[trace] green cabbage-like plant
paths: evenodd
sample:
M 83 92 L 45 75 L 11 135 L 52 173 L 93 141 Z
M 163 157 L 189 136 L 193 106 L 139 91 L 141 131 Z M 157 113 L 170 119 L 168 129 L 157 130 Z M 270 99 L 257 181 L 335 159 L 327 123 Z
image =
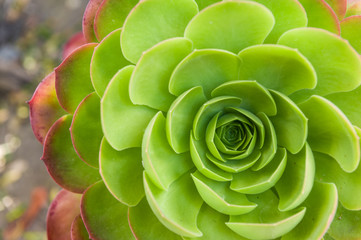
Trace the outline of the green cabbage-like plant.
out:
M 35 135 L 44 146 L 43 160 L 51 176 L 64 189 L 57 195 L 49 209 L 47 230 L 49 239 L 148 239 L 152 240 L 201 239 L 209 240 L 266 239 L 361 239 L 361 168 L 360 163 L 361 105 L 361 20 L 359 2 L 349 3 L 348 9 L 346 0 L 257 0 L 253 1 L 227 0 L 90 0 L 83 21 L 83 34 L 77 35 L 66 45 L 65 58 L 59 67 L 42 81 L 30 101 L 31 121 Z

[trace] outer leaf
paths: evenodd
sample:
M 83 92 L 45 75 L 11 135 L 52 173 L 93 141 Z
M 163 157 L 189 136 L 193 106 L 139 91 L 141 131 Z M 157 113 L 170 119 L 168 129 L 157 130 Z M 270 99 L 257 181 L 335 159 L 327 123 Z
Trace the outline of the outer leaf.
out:
M 177 234 L 188 237 L 198 237 L 202 236 L 202 231 L 201 233 L 197 226 L 197 216 L 203 202 L 194 186 L 189 173 L 185 174 L 176 181 L 172 183 L 167 191 L 161 190 L 154 185 L 148 177 L 146 173 L 144 173 L 144 179 L 145 191 L 148 202 L 152 210 L 162 224 Z
M 341 35 L 344 39 L 348 40 L 351 45 L 360 55 L 361 53 L 361 34 L 359 30 L 361 27 L 361 15 L 357 15 L 359 16 L 352 16 L 343 20 L 341 23 Z
M 240 235 L 249 239 L 272 239 L 280 237 L 295 227 L 302 219 L 305 214 L 305 208 L 302 208 L 286 212 L 281 212 L 277 210 L 278 199 L 271 190 L 258 195 L 248 197 L 259 205 L 255 210 L 247 214 L 235 216 L 231 216 L 229 222 L 225 223 L 228 227 Z
M 85 38 L 82 32 L 79 32 L 72 36 L 66 43 L 63 48 L 62 57 L 62 59 L 64 59 L 70 55 L 75 49 L 87 43 Z
M 94 21 L 94 29 L 96 37 L 100 41 L 113 31 L 122 27 L 125 19 L 131 10 L 138 2 L 138 0 L 103 0 L 101 4 L 97 10 L 96 15 Z
M 121 39 L 121 45 L 123 49 L 124 56 L 131 62 L 136 63 L 141 56 L 142 52 L 143 52 L 156 44 L 166 39 L 176 37 L 182 37 L 185 28 L 188 23 L 197 12 L 197 4 L 192 0 L 167 1 L 159 0 L 145 0 L 139 2 L 127 17 L 124 24 Z
M 197 3 L 199 10 L 201 10 L 217 2 L 219 2 L 222 0 L 195 0 L 196 4 Z
M 359 126 L 357 127 L 361 127 L 361 117 L 360 113 L 361 105 L 361 86 L 360 86 L 355 89 L 351 91 L 334 93 L 326 96 L 327 99 L 329 100 L 339 108 L 342 110 L 342 111 L 353 124 Z
M 315 182 L 310 195 L 307 199 L 304 204 L 307 210 L 305 215 L 302 221 L 290 232 L 282 237 L 282 240 L 295 240 L 314 239 L 318 239 L 322 238 L 327 231 L 333 220 L 337 207 L 337 194 L 336 185 L 329 183 L 323 183 Z
M 336 35 L 320 29 L 310 28 L 300 28 L 291 30 L 282 35 L 278 43 L 287 46 L 298 49 L 311 63 L 316 71 L 318 83 L 314 90 L 302 90 L 294 94 L 291 98 L 296 99 L 304 100 L 309 96 L 313 94 L 324 95 L 335 92 L 350 91 L 357 87 L 361 82 L 361 59 L 355 50 L 343 39 Z
M 280 93 L 275 91 L 270 91 L 275 101 L 278 110 L 278 114 L 270 119 L 275 129 L 278 145 L 285 147 L 289 151 L 294 154 L 300 151 L 303 147 L 306 141 L 308 130 L 307 119 L 305 115 L 294 102 L 284 95 Z
M 202 231 L 203 235 L 202 237 L 194 238 L 183 238 L 189 240 L 218 240 L 222 239 L 233 240 L 245 240 L 247 239 L 240 236 L 225 226 L 225 222 L 227 221 L 229 217 L 220 213 L 217 211 L 210 208 L 207 204 L 203 204 L 201 209 L 199 213 L 197 222 L 200 230 Z
M 270 9 L 275 19 L 275 26 L 265 40 L 264 43 L 276 43 L 278 39 L 282 34 L 288 30 L 299 27 L 303 27 L 307 26 L 307 22 L 308 22 L 306 13 L 304 9 L 300 3 L 296 0 L 280 0 L 276 1 L 260 0 L 252 0 L 264 5 L 265 6 Z
M 181 240 L 182 238 L 180 235 L 176 234 L 165 227 L 157 218 L 152 211 L 145 197 L 136 207 L 129 208 L 128 213 L 128 221 L 131 229 L 136 239 L 147 239 L 168 240 Z
M 219 85 L 225 82 L 238 79 L 238 73 L 240 64 L 240 60 L 238 56 L 232 53 L 226 51 L 214 49 L 208 49 L 204 50 L 195 50 L 189 55 L 177 66 L 172 75 L 169 84 L 169 91 L 174 95 L 178 96 L 192 87 L 201 86 L 206 96 L 209 97 L 212 90 Z
M 230 186 L 231 189 L 238 192 L 248 194 L 257 194 L 261 193 L 274 186 L 281 177 L 285 169 L 287 161 L 287 157 L 286 150 L 282 148 L 280 148 L 271 162 L 265 167 L 258 171 L 254 171 L 250 169 L 240 173 L 235 174 Z
M 306 11 L 308 20 L 308 26 L 310 27 L 321 28 L 337 34 L 339 34 L 340 31 L 339 24 L 337 16 L 330 6 L 323 0 L 299 0 L 299 1 L 302 5 Z
M 91 166 L 98 168 L 99 164 L 99 150 L 101 141 L 103 137 L 103 134 L 101 130 L 100 113 L 100 100 L 94 91 L 86 97 L 79 105 L 73 117 L 72 123 L 70 129 L 71 136 L 73 145 L 75 150 L 81 159 L 87 163 Z
M 167 113 L 166 124 L 166 130 L 167 136 L 169 143 L 175 152 L 180 153 L 189 150 L 189 144 L 190 132 L 192 128 L 194 118 L 198 110 L 206 100 L 206 98 L 201 87 L 194 87 L 185 92 L 178 97 L 172 104 L 169 109 Z
M 28 103 L 30 110 L 30 122 L 35 136 L 39 141 L 39 142 L 43 143 L 45 137 L 50 128 L 55 121 L 60 117 L 66 113 L 59 104 L 56 94 L 55 87 L 55 73 L 53 72 L 44 78 L 35 91 L 31 99 Z
M 361 216 L 361 211 L 351 211 L 346 209 L 342 206 L 338 206 L 337 211 L 335 215 L 334 221 L 332 221 L 332 223 L 327 233 L 335 239 L 342 240 L 356 240 L 360 239 L 361 235 L 361 224 L 360 220 Z
M 359 165 L 355 171 L 351 173 L 344 172 L 333 158 L 327 155 L 320 153 L 315 153 L 316 171 L 316 177 L 319 181 L 330 182 L 334 183 L 337 187 L 339 198 L 340 203 L 346 208 L 353 211 L 357 210 L 361 210 L 361 205 L 360 201 L 361 197 L 361 194 L 359 190 L 361 187 L 361 181 L 360 177 L 361 171 L 361 165 Z
M 56 79 L 55 85 L 56 89 L 57 96 L 60 104 L 68 113 L 74 113 L 79 103 L 89 94 L 94 91 L 91 83 L 90 74 L 90 64 L 95 45 L 94 43 L 84 45 L 78 48 L 73 52 L 55 69 Z
M 94 19 L 97 11 L 103 0 L 90 0 L 87 5 L 83 18 L 82 24 L 83 32 L 84 35 L 86 40 L 89 42 L 95 42 L 98 40 L 97 39 L 94 32 Z
M 170 147 L 166 138 L 165 127 L 165 119 L 162 113 L 158 112 L 150 122 L 145 131 L 142 144 L 142 156 L 144 169 L 148 176 L 156 186 L 166 191 L 172 183 L 189 170 L 194 167 L 189 153 L 176 154 Z
M 196 49 L 212 48 L 217 49 L 223 49 L 235 53 L 249 46 L 257 44 L 261 44 L 273 28 L 275 20 L 271 12 L 261 4 L 243 1 L 222 1 L 211 6 L 203 10 L 190 21 L 185 31 L 185 37 L 186 37 L 192 40 Z
M 80 215 L 79 213 L 79 215 L 75 217 L 74 221 L 72 222 L 71 229 L 71 239 L 74 240 L 87 240 L 89 239 L 89 235 L 86 229 L 82 219 Z
M 49 208 L 47 216 L 47 238 L 50 240 L 71 240 L 71 229 L 72 223 L 75 217 L 79 215 L 80 211 L 80 203 L 81 195 L 72 193 L 65 190 L 61 190 L 52 202 Z
M 88 165 L 80 159 L 73 148 L 70 135 L 69 129 L 72 119 L 70 115 L 66 115 L 55 122 L 47 134 L 44 144 L 44 150 L 42 159 L 47 167 L 49 173 L 58 184 L 67 190 L 78 193 L 82 193 L 87 187 L 100 179 L 98 169 L 92 167 Z
M 360 142 L 357 133 L 352 125 L 343 113 L 333 104 L 324 98 L 317 96 L 312 96 L 310 99 L 300 105 L 300 107 L 309 120 L 309 128 L 308 141 L 313 151 L 316 151 L 324 153 L 334 157 L 344 171 L 351 172 L 357 168 L 360 160 Z
M 312 189 L 315 173 L 315 164 L 313 156 L 312 151 L 308 144 L 306 143 L 303 149 L 299 153 L 295 154 L 289 154 L 287 159 L 288 163 L 286 167 L 285 171 L 280 179 L 275 186 L 280 200 L 278 208 L 282 211 L 286 211 L 291 210 L 299 206 L 308 196 Z
M 345 18 L 346 17 L 348 17 L 356 15 L 360 15 L 361 13 L 361 1 L 355 0 L 353 1 L 349 1 L 348 4 L 346 14 Z
M 301 89 L 314 88 L 317 82 L 316 72 L 310 62 L 297 50 L 283 46 L 277 45 L 260 45 L 247 48 L 241 51 L 238 55 L 242 60 L 242 64 L 240 68 L 240 79 L 244 79 L 257 80 L 262 86 L 279 91 L 287 95 Z
M 144 190 L 142 178 L 142 173 L 143 169 L 142 165 L 141 150 L 140 148 L 131 148 L 120 151 L 114 150 L 104 138 L 103 138 L 100 150 L 100 171 L 104 182 L 110 192 L 117 199 L 122 203 L 128 206 L 133 206 L 137 205 L 144 195 Z
M 325 0 L 325 1 L 333 10 L 337 16 L 340 21 L 344 18 L 346 13 L 347 7 L 347 0 Z
M 245 195 L 233 191 L 229 189 L 229 183 L 213 181 L 214 180 L 209 179 L 197 171 L 198 172 L 193 173 L 192 177 L 196 187 L 203 200 L 210 206 L 217 211 L 224 214 L 233 215 L 238 215 L 247 213 L 253 210 L 258 205 L 248 201 Z
M 246 80 L 238 80 L 236 81 L 227 82 L 219 86 L 212 91 L 211 95 L 212 97 L 227 96 L 234 96 L 242 99 L 242 103 L 241 103 L 240 107 L 245 109 L 251 112 L 256 113 L 263 112 L 270 116 L 275 115 L 277 111 L 275 103 L 271 95 L 268 90 L 258 83 L 258 81 Z
M 164 41 L 154 46 L 145 52 L 143 54 L 137 64 L 130 81 L 129 93 L 131 101 L 135 104 L 144 105 L 163 111 L 168 111 L 170 104 L 175 100 L 175 96 L 171 95 L 168 90 L 169 80 L 173 71 L 182 59 L 192 52 L 192 43 L 188 40 L 184 38 L 173 38 Z
M 131 147 L 141 147 L 142 138 L 145 129 L 149 122 L 156 112 L 156 111 L 145 106 L 134 105 L 130 100 L 128 94 L 129 80 L 135 66 L 127 66 L 118 72 L 111 81 L 108 86 L 101 101 L 101 117 L 103 132 L 110 145 L 117 150 L 122 150 Z
M 84 192 L 81 203 L 81 214 L 91 239 L 99 240 L 102 239 L 111 239 L 128 240 L 135 239 L 129 227 L 127 215 L 128 207 L 115 199 L 110 193 L 102 181 L 99 181 L 91 186 Z
M 113 32 L 103 39 L 100 43 L 95 49 L 92 58 L 90 66 L 91 72 L 90 71 L 92 84 L 95 90 L 100 97 L 102 97 L 106 88 L 110 81 L 117 72 L 122 68 L 130 64 L 123 56 L 119 41 L 121 31 L 120 29 Z

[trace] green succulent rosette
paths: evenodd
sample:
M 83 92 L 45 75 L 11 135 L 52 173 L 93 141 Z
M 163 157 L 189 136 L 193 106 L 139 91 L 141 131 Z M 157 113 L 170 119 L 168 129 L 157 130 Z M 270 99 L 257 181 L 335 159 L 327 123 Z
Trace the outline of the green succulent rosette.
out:
M 35 135 L 44 146 L 43 160 L 51 176 L 64 189 L 57 196 L 50 207 L 48 215 L 48 239 L 155 239 L 159 240 L 194 239 L 216 240 L 251 239 L 361 239 L 361 171 L 360 160 L 361 110 L 361 29 L 360 2 L 350 2 L 348 6 L 346 0 L 281 0 L 275 1 L 203 0 L 90 0 L 83 21 L 83 34 L 78 35 L 67 44 L 65 58 L 59 67 L 42 81 L 30 101 L 31 121 Z

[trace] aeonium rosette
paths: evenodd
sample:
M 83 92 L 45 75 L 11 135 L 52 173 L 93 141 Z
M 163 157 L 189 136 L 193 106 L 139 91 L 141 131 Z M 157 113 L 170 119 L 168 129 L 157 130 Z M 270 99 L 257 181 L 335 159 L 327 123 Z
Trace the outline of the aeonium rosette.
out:
M 63 188 L 50 207 L 48 217 L 48 239 L 141 239 L 322 239 L 361 239 L 361 227 L 358 220 L 361 216 L 360 140 L 361 132 L 361 58 L 357 51 L 361 52 L 361 16 L 357 15 L 359 3 L 355 2 L 346 9 L 346 1 L 301 0 L 255 1 L 179 0 L 175 1 L 161 0 L 90 0 L 83 21 L 83 35 L 78 35 L 69 42 L 63 63 L 40 84 L 30 102 L 31 118 L 34 133 L 44 146 L 43 160 L 51 176 Z

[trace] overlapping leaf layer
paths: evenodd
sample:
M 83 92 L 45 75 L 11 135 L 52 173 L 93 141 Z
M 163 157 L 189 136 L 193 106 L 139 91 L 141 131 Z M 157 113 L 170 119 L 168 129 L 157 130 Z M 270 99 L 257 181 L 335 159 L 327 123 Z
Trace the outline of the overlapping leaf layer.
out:
M 63 189 L 49 210 L 48 233 L 49 239 L 109 239 L 203 239 L 207 240 L 230 239 L 361 239 L 359 216 L 361 212 L 360 138 L 361 134 L 361 49 L 361 17 L 357 2 L 347 6 L 346 0 L 282 0 L 278 1 L 256 0 L 173 0 L 90 0 L 83 20 L 83 33 L 87 42 L 71 52 L 57 69 L 41 83 L 30 101 L 31 119 L 35 135 L 44 145 L 43 159 L 51 176 Z M 65 221 L 61 235 L 55 233 L 60 221 Z M 74 47 L 75 41 L 67 45 Z

